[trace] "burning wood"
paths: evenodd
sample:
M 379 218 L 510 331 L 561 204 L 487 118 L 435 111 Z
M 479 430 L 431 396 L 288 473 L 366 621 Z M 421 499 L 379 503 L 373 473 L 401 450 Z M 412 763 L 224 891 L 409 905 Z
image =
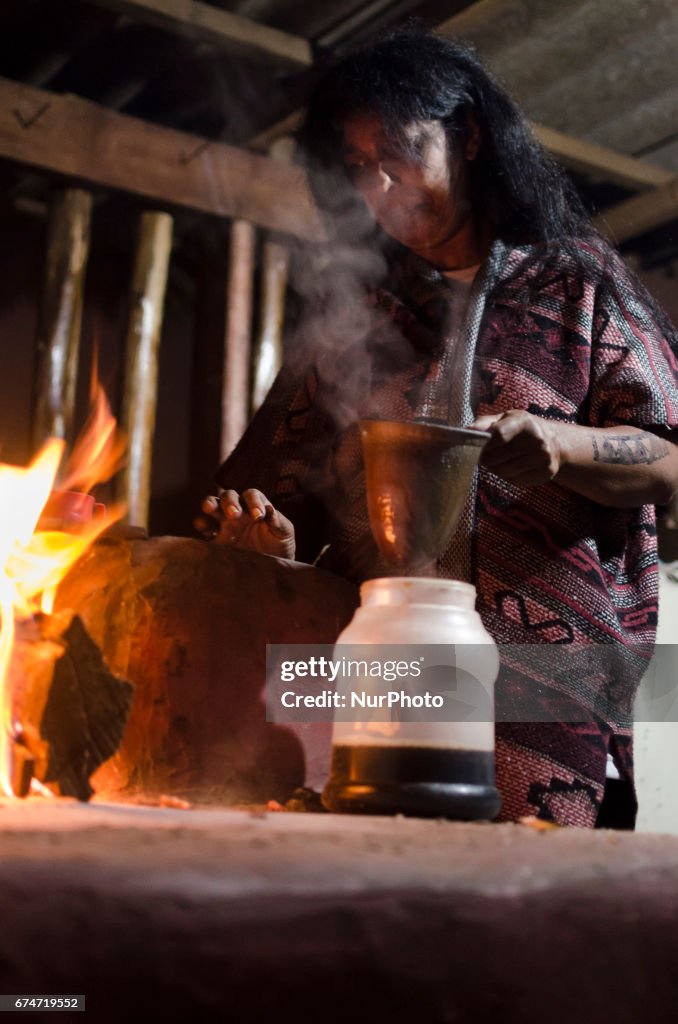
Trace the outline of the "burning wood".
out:
M 116 751 L 122 738 L 133 695 L 132 685 L 111 674 L 104 662 L 100 650 L 88 634 L 80 618 L 70 611 L 48 616 L 42 614 L 17 624 L 16 638 L 8 668 L 7 681 L 12 697 L 12 721 L 17 723 L 11 754 L 12 768 L 10 775 L 15 796 L 27 795 L 32 779 L 48 786 L 51 792 L 87 800 L 94 792 L 88 780 L 93 772 Z
M 7 796 L 25 795 L 33 778 L 40 783 L 53 782 L 57 791 L 84 798 L 90 795 L 89 774 L 116 749 L 130 703 L 131 687 L 107 672 L 100 654 L 77 617 L 70 614 L 49 617 L 56 586 L 101 532 L 123 513 L 118 508 L 107 517 L 94 515 L 94 501 L 85 494 L 79 501 L 50 498 L 64 453 L 64 441 L 49 439 L 28 468 L 0 464 L 0 791 Z M 64 485 L 88 490 L 98 481 L 107 479 L 119 467 L 123 446 L 102 390 L 97 384 L 89 422 L 66 467 Z M 62 519 L 65 507 L 78 512 Z

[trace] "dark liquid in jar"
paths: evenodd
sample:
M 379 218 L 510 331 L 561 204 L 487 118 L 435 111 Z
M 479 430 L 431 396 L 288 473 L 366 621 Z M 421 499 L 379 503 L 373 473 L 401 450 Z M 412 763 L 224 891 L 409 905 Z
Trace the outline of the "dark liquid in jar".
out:
M 323 793 L 323 803 L 331 811 L 352 813 L 389 814 L 399 813 L 421 817 L 445 817 L 458 820 L 491 819 L 499 812 L 501 801 L 495 783 L 494 760 L 493 752 L 417 746 L 345 744 L 333 746 L 330 777 Z

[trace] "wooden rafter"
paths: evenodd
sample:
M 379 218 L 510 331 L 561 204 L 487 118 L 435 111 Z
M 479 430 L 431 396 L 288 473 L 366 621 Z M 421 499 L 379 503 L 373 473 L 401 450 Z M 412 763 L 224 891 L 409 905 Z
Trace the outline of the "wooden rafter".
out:
M 248 146 L 257 151 L 267 151 L 271 145 L 278 140 L 296 131 L 300 124 L 304 115 L 304 110 L 301 108 L 293 111 L 281 120 L 271 125 L 249 140 Z
M 44 169 L 173 204 L 221 216 L 245 218 L 255 224 L 307 239 L 317 239 L 322 234 L 319 222 L 302 170 L 245 150 L 156 125 L 114 112 L 74 96 L 54 94 L 0 78 L 0 156 Z
M 309 66 L 313 59 L 309 41 L 196 0 L 89 0 L 98 5 L 185 35 L 189 35 L 227 49 L 261 54 L 284 64 L 301 67 Z
M 525 5 L 518 0 L 479 0 L 458 13 L 438 24 L 435 31 L 441 35 L 467 38 L 472 40 L 475 33 L 483 30 L 491 23 L 505 18 L 514 23 L 518 19 L 525 17 Z
M 351 13 L 343 15 L 339 22 L 322 32 L 316 40 L 318 46 L 340 52 L 344 52 L 348 46 L 353 46 L 363 38 L 366 32 L 371 33 L 380 27 L 408 14 L 420 5 L 421 0 L 363 0 L 359 7 Z
M 615 150 L 568 135 L 542 125 L 533 124 L 533 128 L 543 145 L 566 166 L 570 169 L 600 176 L 606 181 L 631 189 L 640 191 L 664 185 L 671 181 L 674 176 L 672 172 L 646 161 L 619 152 Z
M 668 223 L 678 217 L 678 174 L 667 183 L 644 195 L 631 198 L 604 211 L 594 221 L 598 227 L 618 244 Z

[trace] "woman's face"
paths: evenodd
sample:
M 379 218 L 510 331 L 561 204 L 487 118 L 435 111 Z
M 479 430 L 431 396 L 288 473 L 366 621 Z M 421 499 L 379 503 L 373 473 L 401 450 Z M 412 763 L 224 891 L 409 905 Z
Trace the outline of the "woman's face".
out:
M 410 124 L 405 131 L 413 154 L 399 152 L 389 140 L 379 119 L 371 115 L 357 115 L 345 123 L 342 156 L 349 178 L 377 221 L 386 233 L 407 247 L 434 262 L 446 257 L 454 260 L 455 241 L 472 229 L 470 204 L 468 199 L 467 166 L 477 150 L 477 140 L 470 138 L 465 144 L 460 142 L 460 154 L 451 154 L 445 131 L 440 121 L 420 121 Z

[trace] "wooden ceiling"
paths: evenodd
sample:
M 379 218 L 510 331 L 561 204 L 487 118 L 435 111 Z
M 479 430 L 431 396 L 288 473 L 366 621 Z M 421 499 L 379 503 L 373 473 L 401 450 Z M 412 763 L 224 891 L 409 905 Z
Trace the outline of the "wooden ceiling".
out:
M 94 183 L 104 188 L 136 192 L 163 203 L 226 216 L 243 216 L 267 227 L 312 238 L 317 227 L 298 171 L 269 157 L 270 142 L 290 131 L 317 77 L 331 60 L 379 30 L 415 15 L 442 33 L 468 38 L 525 108 L 547 146 L 565 162 L 587 202 L 615 238 L 656 263 L 678 258 L 678 82 L 675 55 L 678 50 L 678 4 L 670 0 L 409 0 L 107 0 L 0 0 L 0 180 L 16 202 L 39 202 L 45 171 Z

